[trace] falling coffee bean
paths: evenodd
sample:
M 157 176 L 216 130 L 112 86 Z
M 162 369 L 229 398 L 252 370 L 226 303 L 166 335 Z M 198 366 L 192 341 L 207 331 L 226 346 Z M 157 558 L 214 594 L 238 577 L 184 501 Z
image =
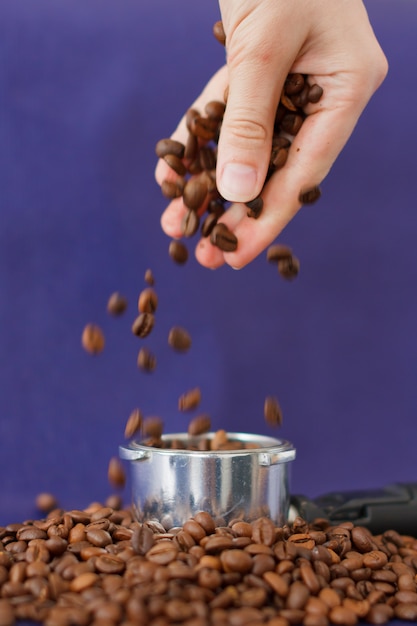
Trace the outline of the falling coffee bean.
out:
M 289 258 L 283 258 L 278 261 L 278 271 L 281 276 L 287 280 L 291 280 L 295 278 L 299 274 L 300 264 L 299 260 L 296 257 L 292 256 Z
M 171 240 L 169 247 L 169 254 L 173 261 L 178 264 L 182 265 L 186 263 L 188 259 L 188 250 L 184 243 L 180 241 L 176 240 Z
M 145 312 L 139 315 L 134 321 L 132 325 L 132 330 L 133 334 L 141 338 L 147 337 L 151 332 L 154 326 L 155 319 L 153 314 Z
M 148 287 L 143 290 L 140 294 L 138 300 L 138 309 L 139 313 L 155 313 L 158 305 L 158 297 L 155 291 L 152 287 Z
M 109 482 L 113 487 L 118 488 L 123 488 L 126 483 L 126 476 L 124 467 L 121 461 L 118 457 L 112 457 L 109 462 L 108 469 L 108 478 Z
M 269 396 L 265 398 L 264 409 L 264 415 L 266 423 L 270 426 L 275 427 L 281 426 L 283 420 L 282 411 L 278 401 L 275 397 Z
M 206 433 L 210 430 L 211 426 L 211 420 L 209 416 L 201 414 L 195 417 L 191 420 L 188 426 L 188 434 L 191 436 L 198 436 Z
M 163 432 L 163 428 L 164 424 L 162 419 L 156 416 L 151 416 L 145 418 L 142 423 L 142 431 L 144 435 L 152 438 L 159 439 L 161 438 Z
M 150 286 L 154 286 L 155 282 L 154 276 L 152 271 L 151 269 L 147 269 L 145 272 L 144 279 L 146 283 Z
M 199 405 L 201 401 L 201 392 L 200 388 L 196 387 L 186 392 L 180 396 L 178 403 L 178 407 L 180 411 L 186 411 L 195 409 Z
M 104 348 L 105 344 L 105 340 L 103 332 L 101 328 L 96 324 L 90 323 L 85 326 L 82 334 L 81 341 L 82 345 L 85 350 L 91 354 L 97 354 L 102 352 Z
M 171 347 L 175 350 L 181 352 L 186 352 L 190 349 L 192 341 L 190 335 L 187 330 L 178 326 L 174 326 L 170 331 L 168 337 L 168 342 Z
M 290 247 L 283 244 L 274 244 L 267 248 L 267 261 L 277 263 L 282 259 L 287 259 L 292 257 L 292 251 Z
M 114 292 L 110 297 L 107 304 L 107 310 L 110 314 L 114 316 L 118 316 L 124 313 L 127 308 L 128 303 L 126 298 L 118 292 Z
M 57 498 L 52 494 L 47 492 L 42 492 L 37 495 L 35 503 L 38 510 L 44 513 L 48 513 L 58 507 Z
M 131 413 L 126 423 L 124 434 L 125 438 L 129 439 L 133 437 L 137 433 L 140 431 L 142 425 L 143 419 L 142 413 L 139 408 L 135 408 Z
M 153 372 L 156 367 L 156 358 L 154 354 L 146 347 L 142 347 L 139 351 L 137 359 L 137 364 L 139 368 L 147 372 Z

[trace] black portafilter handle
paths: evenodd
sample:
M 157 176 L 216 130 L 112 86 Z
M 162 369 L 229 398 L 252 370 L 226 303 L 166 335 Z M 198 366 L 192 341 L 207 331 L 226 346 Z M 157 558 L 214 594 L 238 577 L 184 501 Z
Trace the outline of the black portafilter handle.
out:
M 355 525 L 367 527 L 373 534 L 380 534 L 388 530 L 394 530 L 402 534 L 417 537 L 417 483 L 394 483 L 380 489 L 375 489 L 339 492 L 333 492 L 311 499 L 301 495 L 292 496 L 290 504 L 290 518 L 299 515 L 308 522 L 312 522 L 318 518 L 326 518 L 334 525 L 351 520 Z

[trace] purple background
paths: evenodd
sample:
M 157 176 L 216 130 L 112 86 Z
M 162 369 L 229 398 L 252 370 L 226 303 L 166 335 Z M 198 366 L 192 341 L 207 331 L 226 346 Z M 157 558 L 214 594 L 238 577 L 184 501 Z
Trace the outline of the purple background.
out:
M 199 266 L 193 257 L 184 268 L 174 265 L 167 253 L 169 239 L 160 231 L 159 220 L 165 202 L 154 180 L 154 143 L 169 133 L 213 72 L 224 62 L 224 52 L 210 32 L 219 15 L 217 3 L 180 0 L 73 2 L 4 0 L 0 4 L 0 524 L 37 516 L 33 501 L 38 491 L 53 491 L 64 507 L 81 508 L 112 493 L 107 481 L 107 460 L 118 453 L 127 416 L 138 405 L 146 415 L 161 415 L 168 431 L 185 430 L 190 416 L 177 412 L 178 396 L 193 385 L 202 387 L 201 410 L 210 413 L 214 428 L 274 434 L 262 421 L 265 395 L 277 395 L 284 411 L 284 425 L 277 434 L 295 443 L 298 455 L 292 469 L 292 492 L 315 496 L 331 490 L 379 487 L 394 481 L 416 481 L 417 261 L 417 211 L 414 186 L 417 173 L 417 125 L 415 120 L 417 37 L 417 3 L 407 0 L 370 0 L 367 5 L 374 28 L 390 62 L 390 74 L 369 105 L 348 144 L 322 187 L 324 196 L 316 206 L 304 208 L 278 240 L 291 245 L 302 263 L 297 281 L 285 283 L 262 255 L 240 273 L 227 268 L 212 272 Z M 153 270 L 160 302 L 155 330 L 146 341 L 133 337 L 130 329 L 147 267 Z M 91 320 L 103 326 L 107 341 L 105 352 L 94 359 L 80 348 L 81 329 Z M 193 335 L 193 347 L 187 355 L 174 354 L 167 345 L 167 333 L 173 324 L 183 324 Z M 125 316 L 115 320 L 106 313 L 107 297 L 117 289 L 129 297 L 130 307 Z M 156 352 L 159 366 L 152 376 L 137 370 L 135 357 L 141 344 Z

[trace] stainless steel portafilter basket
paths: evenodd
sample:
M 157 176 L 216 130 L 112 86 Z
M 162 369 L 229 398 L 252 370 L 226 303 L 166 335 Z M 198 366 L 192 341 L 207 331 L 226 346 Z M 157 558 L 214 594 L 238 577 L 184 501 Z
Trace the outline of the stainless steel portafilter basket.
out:
M 120 458 L 130 461 L 133 508 L 139 521 L 158 520 L 166 529 L 183 525 L 190 517 L 203 510 L 211 514 L 218 524 L 226 524 L 232 519 L 239 518 L 250 521 L 266 515 L 278 525 L 285 523 L 288 515 L 290 495 L 289 486 L 289 463 L 295 459 L 296 451 L 290 442 L 266 436 L 243 433 L 228 433 L 228 440 L 255 445 L 253 447 L 234 450 L 204 451 L 186 449 L 191 445 L 198 444 L 199 438 L 213 438 L 214 432 L 198 437 L 191 437 L 186 433 L 164 434 L 162 439 L 168 446 L 161 448 L 151 447 L 135 440 L 119 447 Z M 184 440 L 184 449 L 171 449 L 168 444 L 172 441 Z

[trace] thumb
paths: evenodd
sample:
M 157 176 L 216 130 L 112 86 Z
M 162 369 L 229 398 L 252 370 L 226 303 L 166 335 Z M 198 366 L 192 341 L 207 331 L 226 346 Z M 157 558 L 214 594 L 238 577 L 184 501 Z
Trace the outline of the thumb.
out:
M 285 51 L 269 33 L 273 33 L 275 29 L 268 27 L 257 15 L 248 15 L 231 33 L 227 33 L 227 60 L 229 87 L 226 110 L 223 120 L 219 139 L 217 161 L 217 186 L 222 196 L 227 200 L 237 202 L 246 202 L 260 195 L 268 169 L 275 115 L 282 87 L 291 63 L 286 61 L 291 53 L 287 47 Z

